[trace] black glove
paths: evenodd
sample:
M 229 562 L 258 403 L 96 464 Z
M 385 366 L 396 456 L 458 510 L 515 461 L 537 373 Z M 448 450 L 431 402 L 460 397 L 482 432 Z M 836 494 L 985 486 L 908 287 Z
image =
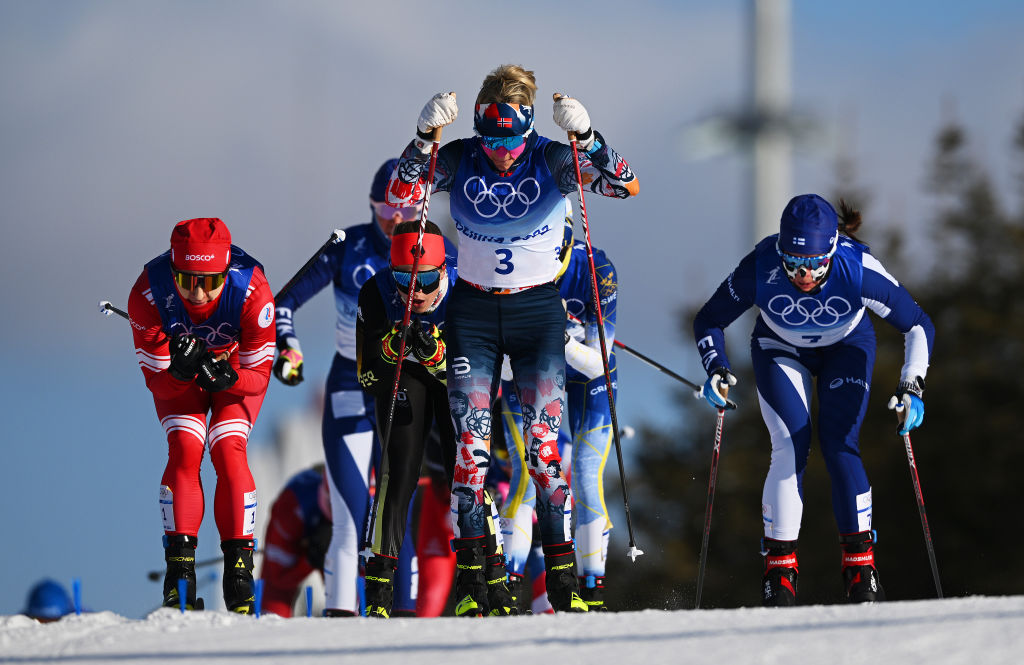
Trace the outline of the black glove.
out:
M 414 355 L 420 363 L 429 368 L 439 365 L 444 363 L 445 345 L 441 337 L 441 333 L 435 324 L 423 322 L 419 325 L 413 325 L 410 329 L 410 342 Z
M 191 334 L 178 334 L 173 337 L 169 344 L 170 358 L 170 364 L 168 371 L 175 379 L 185 382 L 191 382 L 196 378 L 199 367 L 206 354 L 206 342 Z
M 239 377 L 231 365 L 229 359 L 217 360 L 208 353 L 199 366 L 195 381 L 197 385 L 209 392 L 218 392 L 229 388 L 237 382 Z
M 390 331 L 385 334 L 381 341 L 381 356 L 387 362 L 393 364 L 397 364 L 398 360 L 399 349 L 401 342 L 401 323 L 395 323 Z M 409 350 L 407 345 L 406 352 Z
M 323 571 L 326 554 L 329 548 L 333 530 L 332 521 L 325 516 L 321 516 L 320 520 L 312 530 L 305 542 L 306 558 L 309 564 L 316 570 Z

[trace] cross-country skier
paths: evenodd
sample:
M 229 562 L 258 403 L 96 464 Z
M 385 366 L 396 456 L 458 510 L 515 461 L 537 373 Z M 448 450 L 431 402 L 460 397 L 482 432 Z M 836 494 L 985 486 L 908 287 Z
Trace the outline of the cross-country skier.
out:
M 477 136 L 449 142 L 438 150 L 433 188 L 450 192 L 450 210 L 459 234 L 459 280 L 453 288 L 448 307 L 449 396 L 458 439 L 452 503 L 458 571 L 456 580 L 457 614 L 473 616 L 485 608 L 484 543 L 488 512 L 483 486 L 489 460 L 490 406 L 497 389 L 503 355 L 508 355 L 525 411 L 524 423 L 531 473 L 538 490 L 537 509 L 546 558 L 548 594 L 556 611 L 587 611 L 579 595 L 569 523 L 570 491 L 561 470 L 556 441 L 564 404 L 564 312 L 554 279 L 559 269 L 558 252 L 562 239 L 565 196 L 578 188 L 572 147 L 538 135 L 533 128 L 536 84 L 533 72 L 508 64 L 487 75 L 476 98 L 474 121 Z M 592 128 L 587 111 L 578 100 L 561 96 L 554 104 L 554 121 L 561 130 L 576 133 L 585 188 L 593 193 L 624 199 L 638 192 L 638 182 L 629 167 Z M 417 135 L 407 147 L 388 187 L 388 201 L 396 206 L 421 200 L 434 129 L 453 123 L 458 111 L 453 93 L 441 93 L 430 99 L 419 115 Z
M 382 270 L 364 284 L 359 294 L 356 329 L 358 378 L 364 390 L 374 397 L 381 440 L 387 430 L 386 417 L 395 398 L 393 422 L 382 456 L 369 532 L 373 555 L 366 563 L 366 615 L 388 619 L 392 612 L 395 569 L 404 538 L 411 499 L 417 487 L 431 424 L 438 425 L 447 475 L 450 481 L 454 452 L 454 438 L 445 385 L 447 356 L 444 338 L 445 306 L 450 286 L 456 279 L 455 249 L 433 222 L 426 221 L 411 310 L 411 317 L 397 395 L 392 394 L 400 344 L 401 324 L 405 313 L 420 223 L 412 221 L 397 225 L 390 248 L 390 270 Z
M 333 533 L 325 564 L 325 617 L 356 616 L 360 549 L 370 503 L 369 486 L 370 471 L 379 458 L 379 443 L 374 434 L 375 420 L 372 397 L 363 393 L 357 377 L 355 336 L 357 301 L 360 288 L 379 270 L 388 266 L 391 235 L 397 222 L 419 218 L 419 206 L 395 207 L 385 202 L 385 186 L 398 160 L 388 160 L 375 173 L 370 193 L 371 222 L 347 227 L 344 240 L 329 247 L 318 262 L 277 302 L 277 347 L 279 351 L 273 374 L 286 385 L 295 385 L 302 381 L 303 359 L 293 321 L 294 311 L 332 282 L 336 307 L 336 351 L 326 383 L 323 417 L 323 442 L 329 481 L 333 521 Z
M 303 580 L 314 571 L 323 572 L 325 555 L 330 542 L 332 527 L 328 484 L 324 466 L 319 463 L 292 476 L 278 495 L 271 508 L 263 548 L 264 555 L 260 575 L 263 582 L 262 612 L 275 614 L 290 618 Z
M 697 347 L 709 377 L 701 393 L 712 406 L 724 409 L 728 387 L 737 384 L 725 352 L 723 329 L 753 305 L 760 309 L 751 338 L 752 361 L 761 411 L 772 442 L 771 462 L 762 497 L 764 574 L 762 587 L 765 606 L 794 605 L 797 598 L 797 542 L 803 510 L 803 481 L 811 440 L 810 406 L 815 395 L 820 405 L 816 426 L 824 460 L 832 481 L 832 504 L 840 536 L 844 590 L 849 602 L 870 602 L 885 599 L 875 564 L 871 488 L 859 453 L 858 434 L 866 411 L 876 346 L 873 327 L 864 310 L 870 309 L 905 335 L 905 360 L 891 406 L 899 404 L 907 415 L 900 432 L 907 433 L 924 421 L 923 390 L 934 337 L 933 323 L 911 296 L 853 234 L 861 224 L 860 213 L 841 203 L 841 218 L 827 201 L 814 194 L 795 196 L 783 211 L 779 233 L 763 239 L 740 263 L 698 313 L 693 324 Z
M 612 442 L 612 422 L 607 398 L 597 314 L 594 304 L 590 266 L 585 243 L 573 243 L 571 213 L 567 217 L 561 258 L 562 268 L 556 279 L 568 316 L 565 338 L 567 415 L 559 432 L 560 454 L 571 459 L 570 474 L 575 514 L 576 561 L 580 577 L 580 594 L 591 610 L 604 610 L 605 563 L 611 523 L 604 500 L 603 473 Z M 515 597 L 524 593 L 522 578 L 530 551 L 534 494 L 525 477 L 522 460 L 525 452 L 521 430 L 520 408 L 511 382 L 502 384 L 503 421 L 511 465 L 510 490 L 501 510 L 502 533 L 509 562 L 510 588 Z M 617 276 L 613 265 L 602 250 L 593 248 L 614 396 L 617 375 L 613 342 L 616 318 Z
M 257 491 L 247 461 L 246 444 L 266 393 L 273 359 L 274 331 L 274 301 L 260 263 L 231 243 L 230 231 L 219 218 L 198 218 L 177 223 L 171 235 L 171 249 L 147 263 L 131 291 L 128 306 L 138 361 L 168 440 L 168 461 L 161 481 L 160 496 L 166 564 L 163 605 L 179 607 L 177 580 L 187 579 L 186 607 L 195 609 L 195 547 L 205 504 L 199 469 L 206 448 L 217 473 L 214 511 L 224 557 L 223 595 L 228 611 L 251 614 L 254 602 L 252 568 Z

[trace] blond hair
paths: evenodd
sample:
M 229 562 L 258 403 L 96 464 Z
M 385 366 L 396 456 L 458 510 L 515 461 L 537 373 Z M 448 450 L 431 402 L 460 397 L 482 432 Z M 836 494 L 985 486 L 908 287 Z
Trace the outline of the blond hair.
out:
M 526 105 L 533 105 L 537 88 L 533 71 L 524 69 L 521 65 L 501 65 L 490 73 L 484 80 L 476 100 L 476 104 L 497 103 L 502 103 Z

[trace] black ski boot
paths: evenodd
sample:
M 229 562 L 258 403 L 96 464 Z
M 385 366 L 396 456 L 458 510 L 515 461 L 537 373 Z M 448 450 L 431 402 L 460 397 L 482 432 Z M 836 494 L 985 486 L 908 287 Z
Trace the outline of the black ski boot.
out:
M 885 601 L 884 592 L 880 582 L 874 559 L 873 546 L 876 540 L 874 531 L 865 531 L 841 536 L 840 541 L 842 549 L 842 570 L 845 594 L 848 602 L 855 603 L 868 603 Z
M 396 559 L 380 555 L 373 555 L 366 564 L 365 571 L 365 596 L 366 602 L 365 617 L 390 618 L 393 604 L 393 583 L 396 566 Z
M 762 602 L 765 607 L 780 607 L 796 605 L 798 575 L 797 552 L 797 541 L 786 541 L 764 538 L 762 542 L 762 554 L 764 558 L 764 571 L 762 585 Z
M 486 557 L 485 572 L 485 577 L 487 584 L 487 599 L 490 616 L 505 616 L 520 614 L 515 599 L 508 586 L 508 578 L 504 555 L 499 552 Z
M 163 590 L 163 607 L 180 608 L 181 604 L 178 587 L 178 581 L 183 578 L 186 582 L 185 610 L 203 609 L 203 600 L 196 597 L 195 553 L 198 539 L 194 536 L 180 535 L 165 535 L 164 540 L 166 571 Z
M 241 614 L 253 614 L 255 599 L 254 595 L 253 566 L 253 557 L 255 545 L 255 541 L 251 539 L 234 539 L 221 542 L 221 546 L 224 556 L 223 592 L 225 605 L 229 611 Z
M 520 615 L 526 615 L 533 614 L 532 609 L 532 605 L 531 590 L 523 575 L 519 575 L 509 572 L 506 585 Z
M 456 599 L 455 615 L 460 616 L 477 617 L 486 615 L 488 611 L 487 603 L 488 587 L 485 576 L 486 558 L 484 548 L 486 539 L 480 538 L 454 539 L 453 544 L 456 556 L 456 577 L 455 582 Z
M 554 545 L 545 545 L 544 549 L 546 573 L 545 583 L 549 601 L 556 613 L 565 612 L 586 612 L 590 609 L 580 596 L 578 580 L 576 573 L 574 544 L 570 541 Z
M 579 578 L 580 593 L 581 597 L 589 608 L 589 611 L 609 611 L 604 601 L 605 578 L 602 576 L 596 576 L 590 575 L 588 576 Z

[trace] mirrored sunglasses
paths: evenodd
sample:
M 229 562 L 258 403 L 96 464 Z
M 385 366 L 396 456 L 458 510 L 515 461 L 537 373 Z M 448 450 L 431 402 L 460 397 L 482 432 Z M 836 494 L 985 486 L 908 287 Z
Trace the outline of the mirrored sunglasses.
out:
M 436 290 L 440 286 L 441 268 L 431 270 L 417 272 L 416 286 L 416 290 L 425 293 L 430 293 Z M 400 288 L 407 289 L 411 282 L 412 273 L 393 269 L 391 270 L 396 282 Z
M 511 151 L 524 145 L 526 140 L 525 136 L 517 135 L 518 136 L 494 137 L 483 136 L 479 137 L 484 148 L 493 151 L 502 148 Z
M 391 219 L 397 212 L 404 221 L 413 221 L 419 217 L 422 207 L 421 205 L 410 206 L 397 208 L 382 202 L 372 202 L 372 206 L 376 215 L 385 219 Z
M 188 272 L 172 271 L 175 283 L 184 291 L 190 292 L 201 286 L 205 292 L 210 292 L 219 288 L 225 283 L 227 272 L 223 273 L 202 275 Z

